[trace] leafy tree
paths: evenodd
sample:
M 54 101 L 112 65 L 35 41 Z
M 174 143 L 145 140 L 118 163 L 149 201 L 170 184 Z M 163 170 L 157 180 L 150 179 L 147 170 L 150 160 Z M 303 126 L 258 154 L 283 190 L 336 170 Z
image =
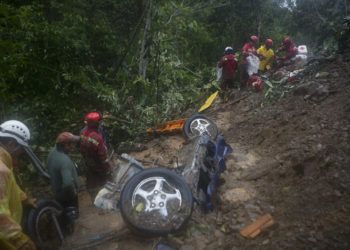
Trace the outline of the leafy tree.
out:
M 108 114 L 106 121 L 115 142 L 134 138 L 143 133 L 145 128 L 163 120 L 180 117 L 183 111 L 210 87 L 213 81 L 216 62 L 222 54 L 224 47 L 230 45 L 239 50 L 247 38 L 252 34 L 258 34 L 262 41 L 269 36 L 278 42 L 286 34 L 292 35 L 297 41 L 312 45 L 325 43 L 333 44 L 330 34 L 334 34 L 342 17 L 347 14 L 348 1 L 312 0 L 295 1 L 275 0 L 238 0 L 234 1 L 222 0 L 175 0 L 171 1 L 159 0 L 102 1 L 94 0 L 60 1 L 56 0 L 32 1 L 8 0 L 0 2 L 0 99 L 0 120 L 15 118 L 25 121 L 32 129 L 36 143 L 40 144 L 52 142 L 56 135 L 65 129 L 77 133 L 82 125 L 82 117 L 84 113 L 93 110 L 98 110 Z

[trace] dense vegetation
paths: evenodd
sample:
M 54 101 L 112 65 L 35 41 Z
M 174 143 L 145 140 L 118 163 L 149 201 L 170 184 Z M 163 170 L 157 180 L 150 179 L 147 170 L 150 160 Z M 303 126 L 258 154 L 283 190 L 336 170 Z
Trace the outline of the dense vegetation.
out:
M 31 127 L 34 139 L 38 144 L 51 143 L 56 134 L 64 130 L 78 132 L 82 124 L 82 117 L 85 112 L 95 110 L 103 112 L 115 142 L 133 138 L 143 132 L 145 128 L 166 118 L 181 117 L 181 112 L 208 89 L 213 88 L 216 62 L 221 55 L 224 47 L 230 45 L 238 50 L 249 35 L 256 34 L 263 39 L 270 37 L 278 43 L 285 34 L 290 34 L 299 43 L 306 43 L 311 47 L 319 47 L 336 48 L 335 40 L 342 20 L 348 13 L 349 3 L 345 0 L 295 0 L 239 0 L 235 1 L 223 0 L 175 0 L 171 1 L 139 0 L 118 1 L 108 0 L 87 0 L 65 1 L 53 0 L 31 1 L 8 0 L 0 2 L 0 68 L 0 121 L 15 118 L 23 121 Z

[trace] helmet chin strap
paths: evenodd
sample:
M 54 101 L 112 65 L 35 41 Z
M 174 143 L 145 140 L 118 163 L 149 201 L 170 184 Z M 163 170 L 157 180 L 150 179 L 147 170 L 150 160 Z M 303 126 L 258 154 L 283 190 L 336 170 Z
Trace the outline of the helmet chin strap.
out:
M 12 154 L 11 155 L 13 154 L 21 148 L 21 145 L 17 143 L 15 144 L 18 144 L 14 147 L 3 144 L 5 143 L 0 142 L 0 146 L 4 147 L 8 153 Z M 11 143 L 6 143 L 9 144 Z
M 8 153 L 12 154 L 19 150 L 22 146 L 20 144 L 16 144 L 18 145 L 13 149 L 10 151 L 13 151 Z

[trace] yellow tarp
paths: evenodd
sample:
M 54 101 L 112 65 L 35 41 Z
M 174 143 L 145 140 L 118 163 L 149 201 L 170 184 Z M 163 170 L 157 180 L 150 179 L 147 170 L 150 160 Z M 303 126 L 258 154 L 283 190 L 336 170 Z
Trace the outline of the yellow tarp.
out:
M 215 99 L 219 92 L 220 91 L 217 91 L 215 92 L 208 97 L 210 98 L 207 98 L 206 102 L 202 105 L 198 111 L 199 112 L 201 112 L 206 109 L 209 108 Z

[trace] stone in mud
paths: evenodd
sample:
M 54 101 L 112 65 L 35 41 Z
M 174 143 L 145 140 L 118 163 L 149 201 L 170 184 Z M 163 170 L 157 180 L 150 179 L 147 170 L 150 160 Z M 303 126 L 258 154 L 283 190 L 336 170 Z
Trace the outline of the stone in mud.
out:
M 232 203 L 240 202 L 244 202 L 252 198 L 252 196 L 248 191 L 243 188 L 234 188 L 227 191 L 223 194 L 222 199 L 227 202 Z
M 331 74 L 328 72 L 318 72 L 315 77 L 318 78 L 324 78 L 329 76 Z
M 293 94 L 296 96 L 304 96 L 308 94 L 308 89 L 307 85 L 301 85 L 297 87 L 293 90 Z

